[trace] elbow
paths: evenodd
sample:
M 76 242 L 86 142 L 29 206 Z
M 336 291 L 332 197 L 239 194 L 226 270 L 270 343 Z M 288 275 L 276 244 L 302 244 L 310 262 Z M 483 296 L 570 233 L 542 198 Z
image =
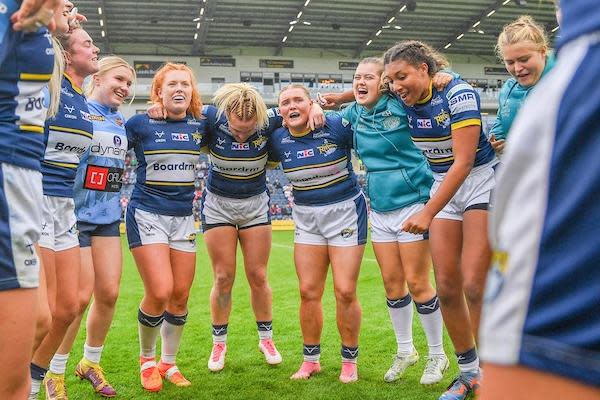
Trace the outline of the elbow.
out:
M 460 173 L 460 175 L 465 177 L 468 176 L 472 169 L 474 164 L 475 159 L 471 157 L 466 158 L 456 159 L 454 160 L 453 166 L 454 170 L 458 173 Z

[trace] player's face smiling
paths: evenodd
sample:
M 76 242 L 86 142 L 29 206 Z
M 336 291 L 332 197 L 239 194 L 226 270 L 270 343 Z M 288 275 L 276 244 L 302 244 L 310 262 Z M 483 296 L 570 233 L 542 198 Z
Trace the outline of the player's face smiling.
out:
M 519 84 L 525 87 L 529 87 L 535 85 L 540 79 L 545 66 L 546 51 L 538 49 L 534 43 L 527 41 L 525 42 L 507 45 L 502 47 L 502 52 L 505 65 L 509 73 L 516 78 Z
M 257 121 L 256 117 L 251 118 L 245 120 L 240 118 L 234 113 L 229 112 L 227 115 L 229 130 L 233 137 L 238 143 L 242 143 L 246 141 L 250 136 L 256 132 L 257 128 Z
M 422 64 L 417 68 L 403 60 L 398 60 L 390 63 L 385 66 L 385 76 L 389 83 L 390 90 L 400 97 L 403 102 L 408 106 L 412 106 L 420 100 L 425 98 L 429 93 L 430 78 L 428 74 L 428 68 L 426 64 Z
M 92 97 L 102 104 L 113 108 L 117 108 L 122 105 L 124 101 L 129 95 L 133 77 L 132 76 L 132 72 L 124 66 L 119 66 L 121 67 L 114 68 L 101 75 L 94 77 L 94 83 L 96 86 L 94 95 L 97 90 L 97 96 Z
M 93 41 L 87 32 L 82 29 L 75 29 L 72 33 L 69 42 L 70 49 L 66 53 L 67 65 L 67 69 L 72 69 L 77 72 L 77 74 L 84 77 L 92 74 L 98 72 L 98 57 L 99 49 L 93 43 Z
M 167 71 L 164 77 L 164 80 L 158 94 L 162 101 L 164 107 L 170 117 L 183 118 L 190 105 L 193 91 L 191 78 L 188 72 L 177 70 Z
M 372 63 L 368 63 L 364 64 L 359 64 L 355 72 L 353 80 L 353 92 L 357 103 L 368 108 L 372 108 L 377 102 L 380 96 L 379 85 L 382 71 L 379 65 Z
M 312 103 L 303 89 L 299 88 L 291 88 L 281 92 L 279 99 L 279 106 L 280 112 L 288 128 L 294 133 L 300 133 L 306 130 L 310 111 Z

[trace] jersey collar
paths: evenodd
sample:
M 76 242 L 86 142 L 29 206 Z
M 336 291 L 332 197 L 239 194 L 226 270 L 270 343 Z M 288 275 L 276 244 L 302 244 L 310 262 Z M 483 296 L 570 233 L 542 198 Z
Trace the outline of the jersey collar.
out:
M 71 77 L 65 72 L 64 71 L 64 76 L 69 82 L 72 87 L 78 94 L 83 95 L 83 91 L 80 87 L 76 85 Z
M 428 94 L 424 99 L 420 100 L 417 101 L 417 104 L 424 104 L 431 100 L 432 96 L 432 80 L 430 80 L 429 85 L 429 89 Z

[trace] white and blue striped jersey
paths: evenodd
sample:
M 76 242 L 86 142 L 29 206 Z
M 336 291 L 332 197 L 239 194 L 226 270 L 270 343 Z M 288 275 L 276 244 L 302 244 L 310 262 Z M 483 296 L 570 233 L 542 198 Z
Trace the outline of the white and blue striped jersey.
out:
M 423 153 L 427 159 L 433 172 L 445 174 L 454 162 L 454 157 L 452 145 L 452 131 L 464 127 L 474 125 L 479 126 L 480 134 L 474 166 L 479 166 L 487 163 L 495 159 L 495 154 L 481 127 L 480 102 L 479 96 L 469 84 L 455 77 L 443 90 L 439 91 L 430 83 L 429 95 L 424 99 L 413 106 L 408 106 L 402 102 L 407 113 L 408 123 L 412 138 L 415 144 Z
M 82 89 L 77 86 L 66 73 L 62 81 L 59 110 L 56 116 L 47 120 L 45 124 L 44 134 L 45 150 L 42 162 L 43 190 L 45 195 L 60 197 L 73 197 L 73 187 L 76 173 L 81 158 L 90 146 L 93 135 L 93 127 L 87 103 Z
M 277 109 L 268 109 L 269 121 L 267 127 L 254 133 L 243 143 L 237 142 L 230 133 L 226 116 L 217 117 L 217 108 L 211 105 L 206 105 L 202 111 L 206 118 L 208 151 L 210 155 L 210 164 L 207 185 L 209 191 L 218 195 L 231 198 L 247 198 L 257 195 L 266 191 L 266 174 L 265 169 L 268 161 L 267 144 L 274 130 L 282 126 L 282 119 Z
M 337 115 L 327 115 L 325 124 L 323 128 L 308 132 L 301 136 L 295 136 L 286 128 L 281 128 L 275 131 L 269 144 L 271 161 L 280 162 L 286 176 L 292 185 L 295 204 L 310 206 L 332 204 L 352 198 L 359 194 L 360 190 L 351 163 L 351 152 L 353 137 L 352 127 L 349 121 Z
M 51 41 L 51 37 L 46 28 L 41 28 L 35 33 L 15 33 L 10 29 L 5 33 L 2 48 L 7 51 L 0 67 L 0 162 L 7 163 L 34 170 L 40 170 L 40 160 L 44 151 L 44 122 L 46 118 L 47 108 L 44 102 L 43 90 L 50 78 L 53 70 L 54 52 Z M 2 15 L 0 19 L 3 20 L 11 16 Z
M 77 220 L 83 222 L 95 224 L 109 224 L 120 220 L 121 216 L 120 197 L 120 191 L 128 146 L 128 142 L 125 129 L 125 119 L 119 111 L 94 101 L 88 101 L 88 106 L 93 126 L 93 138 L 90 147 L 84 154 L 78 167 L 74 185 L 74 197 Z
M 199 158 L 201 148 L 204 147 L 206 120 L 197 120 L 190 116 L 180 120 L 154 120 L 149 118 L 147 114 L 137 114 L 126 122 L 126 128 L 129 147 L 134 149 L 138 162 L 136 173 L 136 181 L 129 205 L 142 210 L 162 215 L 177 216 L 186 216 L 192 214 L 192 203 L 194 195 L 195 165 Z

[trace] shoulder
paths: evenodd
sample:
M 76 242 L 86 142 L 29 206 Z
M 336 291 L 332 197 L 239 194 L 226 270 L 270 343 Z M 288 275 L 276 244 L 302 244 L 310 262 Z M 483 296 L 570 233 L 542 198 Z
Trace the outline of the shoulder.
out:
M 128 120 L 127 119 L 126 126 L 128 128 L 133 128 L 138 127 L 149 122 L 149 117 L 145 113 L 143 114 L 137 114 L 133 116 Z
M 443 90 L 442 92 L 445 96 L 448 101 L 460 93 L 469 92 L 476 93 L 471 85 L 459 78 L 454 78 Z
M 281 144 L 284 138 L 289 136 L 289 132 L 287 128 L 283 127 L 281 127 L 273 131 L 271 135 L 270 142 L 274 145 L 276 146 Z
M 500 92 L 500 97 L 506 98 L 513 90 L 518 83 L 516 79 L 514 78 L 509 78 L 502 86 Z

